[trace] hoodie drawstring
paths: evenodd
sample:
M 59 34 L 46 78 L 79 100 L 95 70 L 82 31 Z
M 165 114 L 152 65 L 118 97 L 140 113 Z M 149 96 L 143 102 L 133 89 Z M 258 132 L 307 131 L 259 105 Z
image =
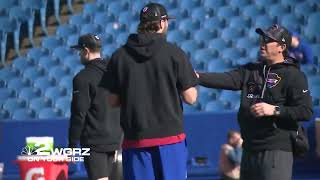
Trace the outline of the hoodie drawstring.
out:
M 266 86 L 268 78 L 269 72 L 270 74 L 271 67 L 269 67 L 267 74 L 265 73 L 266 69 L 266 65 L 265 64 L 263 69 L 264 79 L 264 84 L 261 94 L 260 98 L 263 99 L 264 98 L 265 90 L 266 90 Z

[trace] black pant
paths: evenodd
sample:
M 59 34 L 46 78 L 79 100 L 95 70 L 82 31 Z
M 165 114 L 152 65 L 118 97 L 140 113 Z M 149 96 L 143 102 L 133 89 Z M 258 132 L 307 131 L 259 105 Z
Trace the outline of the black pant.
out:
M 105 177 L 109 177 L 112 170 L 113 163 L 114 159 L 114 151 L 110 152 L 102 152 L 90 151 L 90 156 L 85 156 L 84 159 L 84 163 L 88 176 L 88 177 L 90 180 L 94 180 Z
M 241 166 L 240 179 L 243 180 L 292 180 L 292 174 L 293 156 L 292 152 L 288 152 L 279 150 L 270 150 L 255 152 L 249 152 L 244 149 L 242 157 Z

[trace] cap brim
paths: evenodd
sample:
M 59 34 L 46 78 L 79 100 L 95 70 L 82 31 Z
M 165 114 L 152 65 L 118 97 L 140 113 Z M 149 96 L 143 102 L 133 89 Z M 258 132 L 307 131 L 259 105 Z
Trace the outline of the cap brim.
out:
M 69 47 L 72 49 L 77 49 L 78 50 L 82 48 L 82 47 L 78 45 L 74 45 Z
M 276 41 L 278 41 L 276 38 L 266 31 L 260 28 L 258 28 L 254 31 L 257 33 L 262 36 L 266 36 Z

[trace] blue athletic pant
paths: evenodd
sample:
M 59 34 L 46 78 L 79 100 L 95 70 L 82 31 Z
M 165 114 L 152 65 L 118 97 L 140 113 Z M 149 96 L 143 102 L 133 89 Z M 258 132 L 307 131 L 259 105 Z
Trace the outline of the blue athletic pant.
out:
M 123 174 L 124 180 L 185 180 L 187 176 L 187 150 L 186 143 L 187 142 L 183 141 L 179 143 L 159 146 L 153 147 L 141 148 L 122 150 L 123 163 Z

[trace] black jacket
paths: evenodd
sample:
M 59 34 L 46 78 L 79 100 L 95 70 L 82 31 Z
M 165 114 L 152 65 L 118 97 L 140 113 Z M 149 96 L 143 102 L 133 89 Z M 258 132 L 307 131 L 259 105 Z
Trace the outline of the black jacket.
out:
M 108 65 L 108 70 L 111 74 L 112 79 L 108 80 L 110 86 L 108 87 L 111 93 L 116 94 L 120 97 L 121 105 L 121 124 L 124 131 L 124 138 L 130 140 L 135 140 L 149 138 L 159 138 L 177 135 L 184 132 L 183 123 L 183 118 L 180 94 L 183 91 L 191 87 L 196 86 L 197 80 L 191 64 L 182 50 L 176 46 L 166 41 L 165 36 L 155 33 L 148 33 L 144 34 L 131 34 L 128 39 L 127 43 L 113 54 Z
M 244 149 L 251 150 L 264 150 L 275 149 L 287 151 L 292 151 L 289 133 L 297 128 L 297 122 L 308 120 L 311 118 L 313 112 L 312 107 L 312 102 L 308 87 L 307 81 L 304 73 L 299 70 L 299 66 L 292 60 L 288 58 L 285 62 L 268 66 L 262 63 L 250 63 L 230 72 L 222 73 L 200 73 L 200 84 L 207 87 L 242 91 L 240 108 L 238 114 L 238 120 L 240 127 L 242 136 L 244 140 Z M 274 105 L 280 106 L 280 115 L 260 118 L 255 118 L 250 112 L 250 106 L 258 102 L 263 102 Z
M 101 80 L 106 70 L 107 63 L 100 59 L 96 59 L 87 63 L 84 69 L 79 72 L 73 79 L 73 94 L 71 108 L 71 114 L 69 132 L 69 144 L 72 145 L 77 144 L 79 140 L 82 146 L 96 147 L 108 151 L 112 151 L 119 148 L 122 134 L 119 117 L 117 110 L 109 106 L 107 99 L 108 93 L 105 89 L 101 87 Z

